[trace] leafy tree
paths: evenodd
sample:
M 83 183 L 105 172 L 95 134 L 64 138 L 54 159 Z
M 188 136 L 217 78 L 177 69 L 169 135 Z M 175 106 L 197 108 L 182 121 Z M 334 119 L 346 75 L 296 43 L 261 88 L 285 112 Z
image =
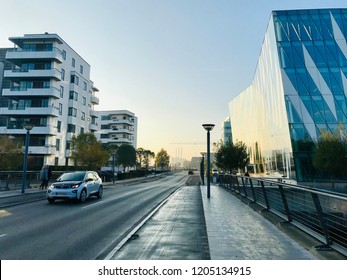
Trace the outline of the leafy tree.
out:
M 347 168 L 347 146 L 346 135 L 345 131 L 340 128 L 332 134 L 329 132 L 324 131 L 321 135 L 316 144 L 313 157 L 313 166 L 319 170 L 326 172 L 332 177 L 338 177 L 346 174 Z
M 237 141 L 235 145 L 230 139 L 225 143 L 220 142 L 215 144 L 215 148 L 216 152 L 215 157 L 217 167 L 222 169 L 231 172 L 236 169 L 244 169 L 249 162 L 249 158 L 246 145 L 242 142 L 238 142 Z
M 141 169 L 143 161 L 144 153 L 145 150 L 143 148 L 139 148 L 137 149 L 136 150 L 136 155 L 137 163 L 136 161 L 137 168 Z
M 102 143 L 97 140 L 94 134 L 90 133 L 83 133 L 77 136 L 72 136 L 72 147 L 71 156 L 73 160 L 75 165 L 88 170 L 99 170 L 102 166 L 106 164 L 110 156 L 110 152 L 109 152 L 103 148 Z
M 149 150 L 145 150 L 144 153 L 144 158 L 143 162 L 145 165 L 146 169 L 150 168 L 149 167 L 149 162 L 151 158 L 155 158 L 155 153 Z
M 126 167 L 131 167 L 136 165 L 136 152 L 135 148 L 131 145 L 127 144 L 122 144 L 117 150 L 116 154 L 117 156 L 117 160 L 118 164 L 123 166 L 125 172 Z
M 166 167 L 168 167 L 170 160 L 170 158 L 167 152 L 167 151 L 162 148 L 157 154 L 155 158 L 155 162 L 156 166 L 161 168 L 162 170 Z
M 15 170 L 22 166 L 23 158 L 23 152 L 22 147 L 23 143 L 21 141 L 13 140 L 6 136 L 1 136 L 0 139 L 0 170 Z

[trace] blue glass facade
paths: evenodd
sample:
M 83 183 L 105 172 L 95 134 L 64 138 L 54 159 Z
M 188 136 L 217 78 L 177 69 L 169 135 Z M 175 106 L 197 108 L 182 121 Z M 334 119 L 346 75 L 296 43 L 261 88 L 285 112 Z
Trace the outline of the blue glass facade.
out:
M 243 140 L 250 148 L 251 159 L 258 172 L 270 172 L 277 171 L 300 181 L 305 180 L 311 180 L 318 175 L 311 165 L 313 143 L 320 135 L 323 130 L 333 132 L 340 126 L 347 128 L 347 20 L 347 9 L 322 9 L 314 10 L 274 11 L 271 17 L 259 60 L 255 76 L 251 86 L 230 102 L 230 115 L 234 140 Z M 243 121 L 234 111 L 244 110 L 242 115 L 248 119 L 248 125 L 251 121 L 249 131 L 241 129 Z

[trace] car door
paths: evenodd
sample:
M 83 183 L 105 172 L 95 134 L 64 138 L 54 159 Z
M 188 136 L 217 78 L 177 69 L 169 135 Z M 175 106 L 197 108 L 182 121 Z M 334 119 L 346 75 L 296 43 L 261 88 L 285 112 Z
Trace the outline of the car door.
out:
M 95 193 L 95 182 L 94 177 L 92 172 L 88 172 L 86 178 L 86 184 L 88 195 L 93 194 L 91 193 Z

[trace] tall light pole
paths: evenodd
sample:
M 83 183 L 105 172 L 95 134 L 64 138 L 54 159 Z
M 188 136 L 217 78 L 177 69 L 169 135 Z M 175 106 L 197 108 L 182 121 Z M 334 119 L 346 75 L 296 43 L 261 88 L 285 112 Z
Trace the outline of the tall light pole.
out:
M 214 127 L 216 125 L 212 124 L 204 124 L 202 125 L 207 132 L 207 197 L 209 200 L 210 196 L 210 132 Z
M 116 155 L 114 151 L 112 154 L 112 182 L 115 183 L 115 155 Z
M 22 186 L 22 193 L 25 193 L 26 179 L 27 168 L 28 154 L 28 150 L 30 135 L 30 131 L 33 127 L 34 126 L 30 124 L 26 124 L 22 127 L 26 129 L 25 147 L 24 159 L 23 164 L 23 169 Z

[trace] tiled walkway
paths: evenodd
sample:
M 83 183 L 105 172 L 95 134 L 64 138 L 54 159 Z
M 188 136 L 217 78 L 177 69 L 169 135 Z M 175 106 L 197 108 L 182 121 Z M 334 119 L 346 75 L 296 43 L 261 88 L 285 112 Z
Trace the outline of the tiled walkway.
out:
M 206 190 L 206 186 L 201 186 L 206 223 L 210 252 L 211 259 L 218 260 L 289 260 L 316 259 L 316 257 L 258 213 L 222 188 L 217 186 L 211 186 L 211 198 L 207 200 Z

